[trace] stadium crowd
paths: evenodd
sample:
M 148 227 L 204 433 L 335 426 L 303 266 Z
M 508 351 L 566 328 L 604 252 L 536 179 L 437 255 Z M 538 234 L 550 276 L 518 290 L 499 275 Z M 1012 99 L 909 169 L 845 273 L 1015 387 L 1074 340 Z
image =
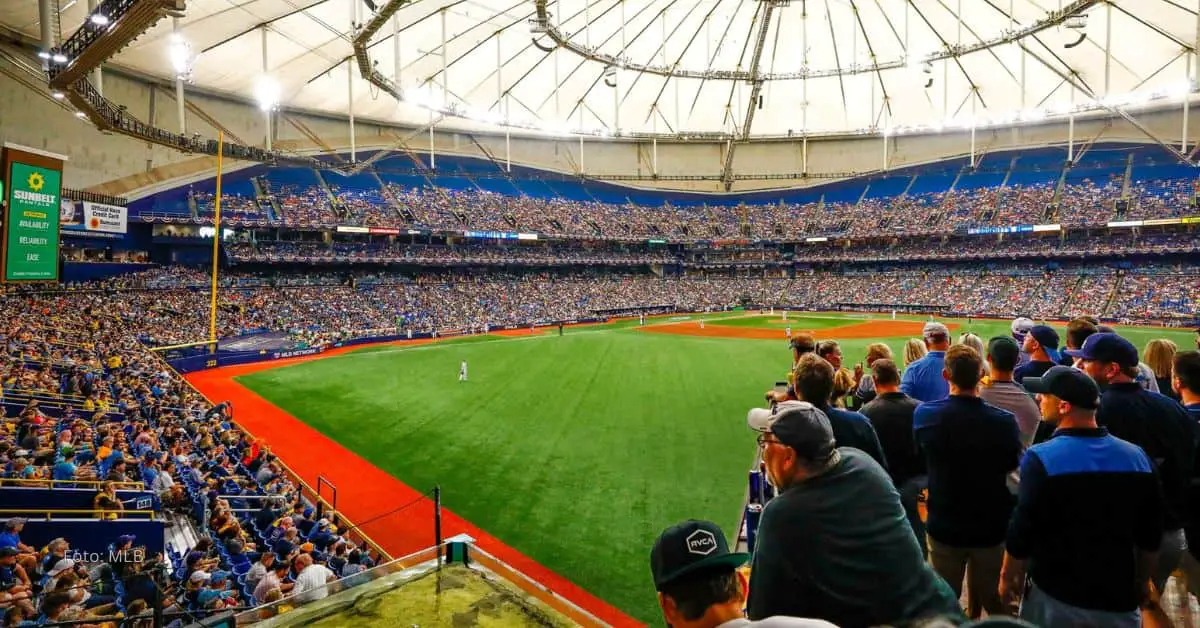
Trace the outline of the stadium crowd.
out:
M 1034 556 L 1034 574 L 1045 595 L 1032 610 L 1045 626 L 1062 625 L 1063 604 L 1090 604 L 1095 596 L 1068 590 L 1037 563 L 1058 559 L 1019 530 L 983 537 L 954 536 L 964 529 L 994 530 L 1014 512 L 1035 524 L 1041 516 L 1023 511 L 1024 492 L 1010 503 L 996 489 L 1016 472 L 1020 451 L 1039 452 L 1059 441 L 1040 428 L 1075 410 L 1049 401 L 1058 390 L 1044 384 L 1040 420 L 1029 422 L 1029 398 L 1015 410 L 973 410 L 954 400 L 977 388 L 988 402 L 1007 409 L 1019 397 L 999 395 L 1007 382 L 1040 382 L 1054 363 L 1071 361 L 1105 384 L 1100 413 L 1112 390 L 1124 390 L 1124 373 L 1171 393 L 1173 352 L 1145 351 L 1149 378 L 1118 338 L 1099 348 L 1086 336 L 1109 337 L 1085 318 L 1057 330 L 1022 319 L 1007 344 L 966 338 L 954 347 L 945 326 L 927 325 L 923 346 L 901 368 L 888 351 L 872 350 L 866 372 L 853 372 L 835 342 L 798 346 L 790 398 L 777 399 L 784 410 L 796 403 L 799 434 L 787 431 L 782 418 L 761 425 L 770 478 L 785 492 L 765 513 L 758 541 L 777 562 L 756 563 L 748 591 L 751 618 L 784 615 L 825 618 L 845 626 L 897 622 L 931 611 L 955 617 L 962 580 L 967 577 L 970 615 L 1010 613 L 1023 560 Z M 160 601 L 170 612 L 197 612 L 320 595 L 326 582 L 368 567 L 373 561 L 339 526 L 315 512 L 267 449 L 233 426 L 231 404 L 212 407 L 146 348 L 206 337 L 207 274 L 174 266 L 51 291 L 30 287 L 0 297 L 6 316 L 0 329 L 0 365 L 6 421 L 0 435 L 0 469 L 17 487 L 91 480 L 137 483 L 156 494 L 163 508 L 189 515 L 206 536 L 196 548 L 133 560 L 122 549 L 115 559 L 88 564 L 68 556 L 71 538 L 37 549 L 20 543 L 21 526 L 37 524 L 12 518 L 0 540 L 0 576 L 11 577 L 0 604 L 15 621 L 89 619 L 116 612 L 134 614 Z M 929 309 L 949 314 L 988 314 L 1042 318 L 1100 312 L 1130 320 L 1200 313 L 1200 269 L 1187 265 L 1149 264 L 1139 268 L 1021 263 L 1003 266 L 963 263 L 811 270 L 786 279 L 561 273 L 409 276 L 377 272 L 226 272 L 218 319 L 221 337 L 263 330 L 287 332 L 300 342 L 318 344 L 409 329 L 466 330 L 653 310 L 719 310 L 746 303 L 814 309 L 841 307 Z M 855 564 L 854 586 L 835 572 L 811 575 L 813 591 L 852 585 L 862 601 L 840 606 L 787 602 L 772 581 L 794 559 L 827 549 L 793 544 L 786 507 L 852 535 L 872 517 L 843 521 L 846 512 L 862 512 L 861 498 L 909 526 L 919 525 L 913 481 L 917 470 L 928 478 L 928 530 L 889 527 L 876 538 L 896 542 Z M 805 485 L 800 453 L 785 453 L 781 446 L 841 459 L 847 478 L 871 478 L 863 490 L 821 494 L 819 516 L 784 497 Z M 1183 565 L 1179 508 L 1173 519 L 1136 539 L 1146 552 L 1170 540 L 1172 568 Z M 1121 606 L 1135 595 L 1102 578 L 1112 567 L 1079 572 Z M 101 518 L 122 516 L 114 485 L 100 485 L 94 505 Z M 875 417 L 872 404 L 888 400 L 887 412 L 907 413 L 907 437 Z M 689 594 L 664 572 L 655 576 L 664 601 Z M 883 581 L 896 583 L 897 599 L 883 599 L 857 586 Z M 1049 471 L 1028 461 L 1018 471 L 1024 488 Z M 968 491 L 943 479 L 964 472 L 976 483 Z M 136 540 L 114 533 L 114 547 L 131 551 Z M 938 444 L 952 441 L 969 453 L 955 457 Z M 963 419 L 994 427 L 963 432 Z M 835 441 L 869 453 L 830 449 Z M 1135 451 L 1105 441 L 1134 461 Z M 914 428 L 923 456 L 913 459 Z M 249 503 L 262 506 L 254 513 L 239 512 Z M 892 497 L 880 496 L 884 480 Z M 1146 502 L 1147 513 L 1164 509 Z
M 83 539 L 57 538 L 40 548 L 22 543 L 22 531 L 40 522 L 10 516 L 0 534 L 0 603 L 6 627 L 75 620 L 84 626 L 109 626 L 122 617 L 140 617 L 138 625 L 150 625 L 149 605 L 160 605 L 170 623 L 180 626 L 206 611 L 245 607 L 293 592 L 319 591 L 325 580 L 369 567 L 378 556 L 338 529 L 340 520 L 321 518 L 264 444 L 251 438 L 232 423 L 232 404 L 210 405 L 135 338 L 143 320 L 139 310 L 114 309 L 105 292 L 89 291 L 5 297 L 0 334 L 0 372 L 5 420 L 0 431 L 0 481 L 5 486 L 34 488 L 50 486 L 96 490 L 93 511 L 98 520 L 110 520 L 109 553 L 79 552 L 71 548 Z M 117 490 L 149 491 L 165 511 L 191 518 L 202 536 L 196 546 L 149 553 L 119 523 L 127 514 Z M 262 565 L 272 569 L 273 577 L 264 576 Z
M 277 220 L 289 226 L 330 227 L 338 224 L 456 231 L 464 229 L 531 232 L 568 237 L 620 239 L 670 238 L 684 240 L 725 239 L 739 237 L 762 239 L 798 239 L 808 236 L 864 238 L 887 235 L 947 234 L 972 228 L 1059 223 L 1065 228 L 1104 226 L 1109 221 L 1180 217 L 1195 214 L 1193 181 L 1181 179 L 1132 181 L 1126 191 L 1123 176 L 1101 181 L 1067 180 L 1060 186 L 1048 183 L 918 193 L 856 200 L 731 206 L 648 206 L 502 194 L 481 189 L 472 190 L 425 187 L 410 188 L 390 182 L 373 189 L 287 184 L 272 192 L 282 214 Z M 226 193 L 223 205 L 236 218 L 263 219 L 267 216 L 254 199 Z M 194 193 L 202 215 L 211 217 L 212 193 Z

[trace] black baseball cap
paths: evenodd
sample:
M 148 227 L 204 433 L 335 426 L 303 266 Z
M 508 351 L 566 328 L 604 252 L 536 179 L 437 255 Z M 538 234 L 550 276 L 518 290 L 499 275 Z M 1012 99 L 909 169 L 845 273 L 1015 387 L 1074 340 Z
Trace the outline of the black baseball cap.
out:
M 1074 368 L 1065 366 L 1053 366 L 1041 377 L 1026 377 L 1022 382 L 1023 387 L 1028 391 L 1034 393 L 1049 394 L 1068 402 L 1077 407 L 1088 409 L 1098 409 L 1100 392 L 1098 385 L 1086 374 Z
M 663 531 L 654 544 L 650 559 L 652 575 L 656 589 L 660 591 L 666 586 L 688 576 L 707 571 L 733 570 L 750 561 L 750 554 L 730 552 L 724 533 L 714 522 L 696 520 L 688 520 L 670 527 Z
M 1087 338 L 1079 350 L 1066 350 L 1066 354 L 1080 359 L 1104 362 L 1113 362 L 1122 367 L 1135 367 L 1138 363 L 1138 352 L 1135 346 L 1127 340 L 1114 333 L 1096 333 Z
M 1030 336 L 1034 337 L 1043 348 L 1048 349 L 1057 349 L 1059 345 L 1059 335 L 1052 327 L 1045 325 L 1036 325 L 1028 331 Z
M 1020 347 L 1016 341 L 1010 336 L 997 336 L 990 339 L 987 348 L 987 354 L 991 356 L 996 363 L 1008 365 L 1016 365 L 1019 361 Z
M 6 558 L 16 556 L 21 552 L 15 547 L 8 546 L 0 548 L 0 558 Z

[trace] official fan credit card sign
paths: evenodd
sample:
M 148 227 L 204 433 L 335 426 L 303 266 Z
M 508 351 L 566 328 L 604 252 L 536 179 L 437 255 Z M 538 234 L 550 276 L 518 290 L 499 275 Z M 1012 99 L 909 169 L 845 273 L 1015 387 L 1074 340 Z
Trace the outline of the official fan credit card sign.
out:
M 59 221 L 61 190 L 61 171 L 24 162 L 18 154 L 9 161 L 7 208 L 5 219 L 4 276 L 6 281 L 57 281 L 59 272 Z

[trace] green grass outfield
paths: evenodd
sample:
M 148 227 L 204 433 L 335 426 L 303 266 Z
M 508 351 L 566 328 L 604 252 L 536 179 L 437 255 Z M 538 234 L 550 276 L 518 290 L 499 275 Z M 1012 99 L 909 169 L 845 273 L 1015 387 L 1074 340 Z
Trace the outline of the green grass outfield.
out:
M 238 381 L 418 490 L 441 484 L 446 507 L 519 550 L 644 622 L 660 622 L 648 566 L 649 548 L 661 528 L 689 517 L 715 520 L 732 536 L 738 523 L 755 437 L 744 424 L 747 409 L 761 403 L 762 393 L 784 375 L 791 359 L 782 335 L 778 341 L 707 338 L 637 332 L 627 320 L 610 326 L 569 328 L 561 339 L 556 334 L 514 338 L 470 338 L 413 347 L 377 347 L 244 376 Z M 1124 333 L 1141 348 L 1150 338 L 1171 337 L 1184 349 L 1194 346 L 1194 333 L 1132 328 Z M 1008 332 L 1007 321 L 975 321 L 969 328 L 984 337 Z M 846 365 L 862 360 L 867 339 L 843 342 Z M 470 383 L 457 382 L 459 362 L 469 360 Z M 881 338 L 899 352 L 905 338 Z M 864 322 L 862 315 L 846 315 L 844 324 Z M 794 328 L 812 328 L 799 317 Z

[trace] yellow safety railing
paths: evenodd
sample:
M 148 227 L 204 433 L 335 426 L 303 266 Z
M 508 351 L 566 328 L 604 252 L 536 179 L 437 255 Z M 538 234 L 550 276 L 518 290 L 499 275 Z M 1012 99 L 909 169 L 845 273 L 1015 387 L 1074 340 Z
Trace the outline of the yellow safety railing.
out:
M 15 516 L 21 516 L 27 519 L 33 519 L 51 521 L 56 516 L 69 518 L 92 517 L 97 519 L 112 515 L 120 515 L 120 518 L 130 518 L 130 516 L 145 516 L 154 521 L 156 513 L 152 510 L 129 510 L 119 511 L 100 509 L 0 509 L 0 516 L 7 518 Z
M 166 351 L 175 349 L 179 349 L 210 345 L 219 342 L 214 340 L 208 340 L 204 341 L 201 341 L 164 346 L 148 347 L 148 350 L 152 352 Z
M 76 488 L 90 488 L 94 490 L 99 490 L 100 485 L 104 484 L 107 480 L 86 480 L 82 479 L 62 480 L 40 479 L 0 478 L 0 486 L 18 486 L 22 484 L 36 483 L 52 489 L 62 485 L 63 489 Z M 117 482 L 111 482 L 117 491 L 146 491 L 144 483 L 139 481 L 127 481 Z

